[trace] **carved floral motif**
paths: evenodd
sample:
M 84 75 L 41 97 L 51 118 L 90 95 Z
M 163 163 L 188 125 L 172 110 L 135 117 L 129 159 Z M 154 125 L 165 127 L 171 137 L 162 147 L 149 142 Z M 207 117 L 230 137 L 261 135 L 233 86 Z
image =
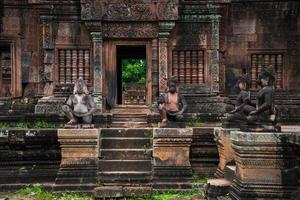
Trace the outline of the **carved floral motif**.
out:
M 158 33 L 158 26 L 154 24 L 148 23 L 133 23 L 129 24 L 125 23 L 107 23 L 103 25 L 102 29 L 103 33 L 103 37 L 108 38 L 106 37 L 113 38 L 153 38 L 157 37 Z

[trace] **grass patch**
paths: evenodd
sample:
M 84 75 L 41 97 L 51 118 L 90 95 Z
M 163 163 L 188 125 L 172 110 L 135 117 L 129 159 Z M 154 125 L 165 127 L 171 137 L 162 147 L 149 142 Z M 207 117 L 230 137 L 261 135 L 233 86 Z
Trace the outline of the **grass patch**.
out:
M 204 127 L 204 122 L 199 118 L 201 117 L 196 117 L 198 118 L 194 118 L 188 121 L 187 124 L 189 127 Z
M 62 126 L 54 124 L 55 123 L 50 123 L 42 120 L 36 121 L 32 123 L 25 120 L 23 120 L 16 123 L 12 122 L 0 122 L 0 129 L 11 128 L 22 128 L 26 129 L 33 128 L 39 129 L 46 128 L 61 128 Z
M 89 195 L 80 194 L 74 193 L 54 193 L 46 191 L 44 189 L 40 184 L 36 184 L 36 185 L 22 189 L 13 194 L 13 193 L 6 194 L 2 193 L 0 193 L 0 197 L 7 197 L 11 200 L 93 200 L 93 197 Z
M 12 193 L 8 194 L 0 193 L 0 197 L 7 197 L 11 200 L 93 200 L 92 196 L 74 193 L 54 193 L 46 191 L 40 184 L 36 184 L 36 185 L 22 189 L 13 194 Z M 198 199 L 206 199 L 201 189 L 210 177 L 206 176 L 205 178 L 201 179 L 193 172 L 193 179 L 195 184 L 193 190 L 186 192 L 176 192 L 172 190 L 169 190 L 163 193 L 157 193 L 159 192 L 154 193 L 150 196 L 140 197 L 136 197 L 120 198 L 123 200 L 190 200 L 195 197 Z

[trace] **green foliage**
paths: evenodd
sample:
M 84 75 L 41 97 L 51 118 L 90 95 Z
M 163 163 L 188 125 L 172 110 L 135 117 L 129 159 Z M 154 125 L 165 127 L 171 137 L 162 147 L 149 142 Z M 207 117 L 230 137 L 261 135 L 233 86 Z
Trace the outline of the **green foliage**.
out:
M 57 127 L 54 123 L 50 123 L 45 121 L 36 121 L 35 123 L 34 121 L 33 128 L 57 128 Z
M 143 84 L 145 83 L 146 73 L 146 61 L 143 59 L 125 59 L 123 60 L 122 61 L 122 83 L 123 91 L 126 91 L 127 84 L 130 83 L 134 83 Z
M 0 122 L 0 128 L 10 128 L 11 124 L 9 123 L 4 122 Z
M 31 196 L 37 199 L 41 199 L 48 200 L 55 199 L 55 197 L 52 193 L 44 191 L 41 185 L 37 184 L 32 187 L 29 187 L 19 190 L 17 193 L 24 196 Z
M 24 200 L 28 198 L 25 197 L 32 197 L 30 198 L 27 199 L 41 200 L 41 199 L 46 200 L 91 200 L 93 199 L 91 196 L 87 195 L 72 193 L 66 193 L 58 194 L 45 191 L 41 185 L 39 184 L 37 184 L 32 187 L 29 187 L 19 190 L 16 195 L 21 195 Z
M 204 124 L 200 117 L 196 117 L 198 118 L 194 118 L 188 121 L 187 125 L 190 127 L 203 127 L 204 125 Z
M 29 128 L 30 125 L 28 121 L 22 120 L 18 122 L 15 124 L 16 129 L 17 128 Z
M 22 120 L 16 123 L 12 122 L 0 122 L 0 129 L 11 128 L 25 128 L 23 129 L 34 128 L 38 129 L 47 128 L 61 128 L 61 126 L 55 125 L 57 124 L 47 122 L 42 120 L 37 121 L 33 123 L 31 123 L 25 120 Z

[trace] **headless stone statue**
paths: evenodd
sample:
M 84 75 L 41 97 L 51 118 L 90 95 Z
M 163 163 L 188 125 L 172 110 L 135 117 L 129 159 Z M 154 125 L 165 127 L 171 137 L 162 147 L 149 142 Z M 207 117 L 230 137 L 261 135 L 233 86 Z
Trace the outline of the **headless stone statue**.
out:
M 252 110 L 247 117 L 247 121 L 249 126 L 255 128 L 251 128 L 254 130 L 261 131 L 280 131 L 280 126 L 277 125 L 277 121 L 278 115 L 277 109 L 275 107 L 275 89 L 274 87 L 275 77 L 274 73 L 272 69 L 263 69 L 259 75 L 258 78 L 257 82 L 258 84 L 261 88 L 259 92 L 257 93 L 256 102 L 256 108 L 253 112 Z
M 228 113 L 225 114 L 225 116 L 224 120 L 222 124 L 227 128 L 239 128 L 242 123 L 246 123 L 247 119 L 247 117 L 250 113 L 251 112 L 255 110 L 255 108 L 251 103 L 250 93 L 249 88 L 249 81 L 248 77 L 244 76 L 240 76 L 238 80 L 237 85 L 240 91 L 236 99 L 236 104 L 233 110 Z
M 75 81 L 73 94 L 70 96 L 65 105 L 62 106 L 62 109 L 65 114 L 69 119 L 70 121 L 66 124 L 68 125 L 85 124 L 91 124 L 92 122 L 92 115 L 97 111 L 95 102 L 89 93 L 87 89 L 87 87 L 82 79 L 79 79 Z
M 168 123 L 171 122 L 176 122 L 174 123 L 181 121 L 183 118 L 183 114 L 187 107 L 187 105 L 185 100 L 182 95 L 181 96 L 179 92 L 176 84 L 173 80 L 168 83 L 168 89 L 166 93 L 160 97 L 158 102 L 159 106 L 159 110 L 161 118 L 161 127 L 168 127 Z

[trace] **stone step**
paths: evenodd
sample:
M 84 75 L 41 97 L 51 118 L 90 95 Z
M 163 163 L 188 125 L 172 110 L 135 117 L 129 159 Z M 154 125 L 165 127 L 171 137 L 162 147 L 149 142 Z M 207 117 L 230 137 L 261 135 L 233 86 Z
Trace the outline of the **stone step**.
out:
M 106 138 L 102 138 L 101 141 L 101 148 L 104 149 L 130 149 L 128 148 L 136 149 L 138 148 L 143 149 L 143 148 L 147 149 L 151 147 L 152 146 L 152 142 L 151 139 L 145 138 L 135 137 L 137 138 L 126 138 L 122 137 L 118 138 L 119 137 L 114 137 L 108 138 L 108 137 Z
M 99 160 L 99 170 L 102 171 L 143 171 L 151 171 L 152 169 L 152 165 L 151 160 Z
M 101 182 L 102 184 L 109 185 L 115 185 L 115 184 L 119 185 L 130 184 L 130 185 L 135 184 L 142 184 L 149 183 L 151 180 L 152 176 L 152 172 L 150 171 L 115 171 L 103 172 L 99 171 L 98 174 L 98 182 Z
M 94 189 L 93 193 L 95 198 L 95 200 L 100 199 L 111 198 L 130 197 L 144 197 L 148 195 L 151 195 L 152 191 L 152 189 L 151 187 L 143 186 L 134 186 L 136 187 L 128 186 L 102 186 Z
M 191 183 L 185 182 L 181 182 L 179 181 L 175 182 L 171 181 L 173 182 L 157 182 L 153 183 L 153 189 L 156 190 L 154 189 L 165 190 L 178 190 L 176 189 L 183 190 L 189 190 L 193 188 L 194 187 L 194 183 L 190 182 Z
M 119 127 L 124 128 L 144 128 L 148 127 L 148 123 L 146 122 L 123 122 L 119 121 L 121 122 L 112 122 L 111 127 L 114 128 L 121 128 Z
M 129 116 L 126 115 L 122 116 L 113 116 L 112 121 L 115 122 L 146 122 L 147 124 L 147 118 L 146 118 L 147 116 L 138 117 L 136 116 Z
M 107 160 L 147 160 L 151 159 L 152 153 L 152 149 L 104 149 L 102 150 L 101 151 L 101 155 L 102 159 Z
M 215 199 L 220 196 L 225 196 L 229 191 L 231 183 L 232 182 L 224 178 L 220 178 L 218 179 L 209 179 L 204 187 L 204 191 L 206 196 L 206 198 L 210 200 Z
M 124 137 L 128 138 L 132 137 L 145 138 L 152 138 L 152 129 L 146 129 L 148 128 L 142 129 L 141 128 L 135 129 L 117 128 L 110 128 L 108 129 L 102 129 L 101 132 L 101 138 L 110 137 Z
M 234 165 L 226 165 L 224 171 L 224 178 L 227 179 L 227 180 L 232 182 L 235 176 L 236 168 L 236 166 Z

